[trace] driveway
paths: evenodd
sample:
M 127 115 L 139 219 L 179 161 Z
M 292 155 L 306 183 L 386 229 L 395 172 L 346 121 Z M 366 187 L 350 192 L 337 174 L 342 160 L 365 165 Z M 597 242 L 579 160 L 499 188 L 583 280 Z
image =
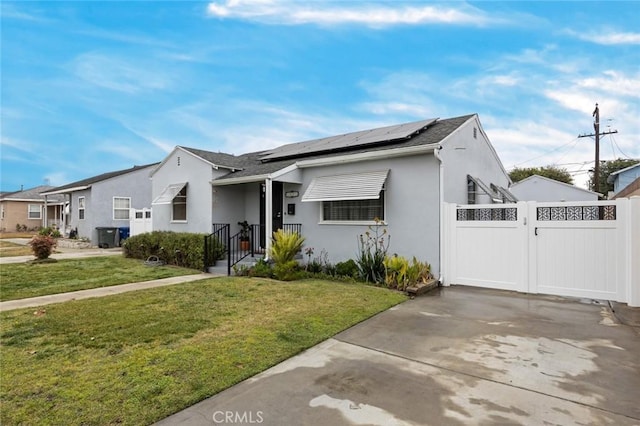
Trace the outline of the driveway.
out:
M 380 314 L 265 372 L 161 421 L 161 425 L 253 424 L 270 425 L 361 425 L 572 424 L 625 425 L 640 424 L 640 336 L 634 328 L 617 322 L 607 304 L 554 297 L 536 296 L 458 286 L 439 290 L 407 302 Z

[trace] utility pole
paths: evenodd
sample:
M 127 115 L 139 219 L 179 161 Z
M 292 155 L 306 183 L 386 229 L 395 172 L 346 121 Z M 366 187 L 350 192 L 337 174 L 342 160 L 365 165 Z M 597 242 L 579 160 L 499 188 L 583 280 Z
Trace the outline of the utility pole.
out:
M 592 114 L 594 118 L 594 134 L 586 134 L 578 135 L 578 138 L 589 137 L 595 136 L 595 156 L 594 179 L 594 192 L 600 192 L 599 175 L 600 171 L 599 148 L 599 140 L 600 136 L 611 134 L 618 133 L 617 130 L 600 133 L 600 125 L 599 123 L 600 119 L 598 103 L 595 104 L 595 109 Z

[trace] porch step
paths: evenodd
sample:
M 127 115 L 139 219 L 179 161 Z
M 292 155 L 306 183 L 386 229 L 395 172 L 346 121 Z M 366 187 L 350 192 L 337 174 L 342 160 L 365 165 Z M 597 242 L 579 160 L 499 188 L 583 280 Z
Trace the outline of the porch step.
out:
M 207 272 L 212 274 L 219 275 L 227 275 L 228 265 L 227 258 L 222 260 L 218 260 L 215 266 L 212 266 L 207 269 Z M 250 256 L 243 259 L 235 265 L 245 265 L 249 267 L 255 265 L 258 260 L 263 259 L 264 256 L 260 255 Z M 232 266 L 231 271 L 231 275 L 234 275 L 233 268 Z

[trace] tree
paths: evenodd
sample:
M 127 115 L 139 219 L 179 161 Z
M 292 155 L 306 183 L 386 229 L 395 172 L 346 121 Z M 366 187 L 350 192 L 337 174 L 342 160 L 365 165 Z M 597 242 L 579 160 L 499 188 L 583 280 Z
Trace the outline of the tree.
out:
M 607 182 L 609 176 L 615 172 L 631 166 L 640 162 L 639 160 L 618 158 L 620 159 L 605 161 L 600 161 L 599 176 L 599 190 L 595 188 L 594 175 L 594 170 L 589 170 L 589 178 L 588 185 L 590 190 L 601 193 L 605 195 L 610 191 L 613 191 L 613 182 L 611 183 Z
M 573 180 L 572 177 L 566 169 L 550 165 L 550 166 L 524 168 L 515 168 L 508 174 L 514 183 L 520 181 L 533 175 L 538 175 L 569 184 L 573 184 Z

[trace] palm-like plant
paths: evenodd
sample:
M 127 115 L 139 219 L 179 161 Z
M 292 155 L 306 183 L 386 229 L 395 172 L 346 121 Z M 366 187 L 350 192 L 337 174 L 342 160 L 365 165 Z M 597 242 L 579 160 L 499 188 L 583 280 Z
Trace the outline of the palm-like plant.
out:
M 273 242 L 268 254 L 270 259 L 271 259 L 277 264 L 283 264 L 294 260 L 296 255 L 301 249 L 305 239 L 297 233 L 286 231 L 280 229 L 274 233 Z

